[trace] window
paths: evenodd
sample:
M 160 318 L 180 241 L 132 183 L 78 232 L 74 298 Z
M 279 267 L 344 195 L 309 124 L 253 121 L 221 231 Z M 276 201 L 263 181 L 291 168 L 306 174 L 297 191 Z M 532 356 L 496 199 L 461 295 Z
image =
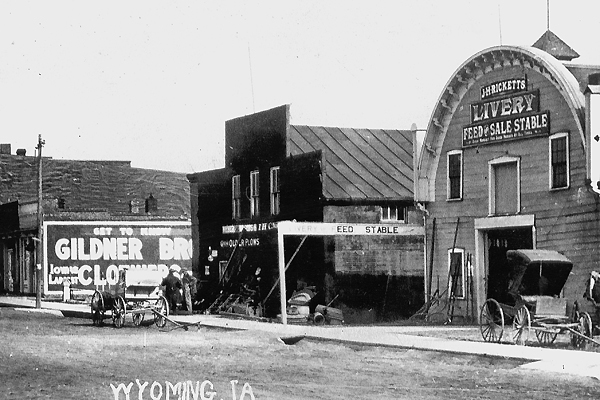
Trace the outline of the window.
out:
M 389 206 L 381 206 L 381 221 L 405 222 L 405 208 L 401 206 L 393 206 L 395 205 Z
M 158 210 L 157 199 L 152 196 L 154 195 L 150 194 L 148 198 L 145 201 L 145 211 L 146 213 L 150 213 L 157 212 Z
M 219 279 L 222 280 L 225 273 L 227 269 L 228 263 L 228 261 L 219 261 Z
M 447 200 L 458 200 L 462 199 L 463 191 L 463 182 L 462 175 L 463 165 L 462 150 L 455 150 L 447 152 Z
M 520 212 L 520 159 L 517 157 L 504 156 L 489 162 L 489 215 L 506 215 L 515 214 Z
M 568 133 L 559 133 L 551 136 L 549 141 L 550 167 L 550 189 L 560 189 L 569 187 L 569 150 Z
M 259 216 L 259 205 L 260 207 L 259 200 L 259 171 L 255 170 L 250 173 L 250 209 L 251 217 L 255 217 Z
M 232 177 L 232 219 L 241 219 L 241 200 L 240 179 L 240 175 L 236 175 Z
M 278 215 L 280 212 L 280 179 L 279 177 L 280 167 L 274 167 L 270 169 L 270 180 L 271 214 L 274 215 Z
M 448 290 L 450 295 L 454 294 L 454 298 L 465 298 L 465 272 L 464 253 L 464 249 L 455 248 L 448 250 L 448 262 L 449 280 L 448 284 L 449 286 Z

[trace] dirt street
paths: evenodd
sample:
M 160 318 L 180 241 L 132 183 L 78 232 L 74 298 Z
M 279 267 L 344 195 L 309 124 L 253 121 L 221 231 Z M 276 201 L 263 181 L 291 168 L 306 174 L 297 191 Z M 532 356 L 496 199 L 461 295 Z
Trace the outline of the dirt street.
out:
M 57 317 L 53 315 L 0 308 L 0 398 L 13 399 L 198 399 L 230 400 L 253 399 L 524 399 L 600 399 L 600 383 L 595 379 L 523 369 L 514 361 L 412 350 L 377 347 L 350 346 L 312 341 L 304 339 L 293 345 L 285 345 L 274 334 L 193 327 L 187 331 L 179 329 L 164 333 L 148 323 L 136 328 L 128 318 L 125 328 L 115 329 L 109 323 L 103 327 L 94 327 L 90 320 Z

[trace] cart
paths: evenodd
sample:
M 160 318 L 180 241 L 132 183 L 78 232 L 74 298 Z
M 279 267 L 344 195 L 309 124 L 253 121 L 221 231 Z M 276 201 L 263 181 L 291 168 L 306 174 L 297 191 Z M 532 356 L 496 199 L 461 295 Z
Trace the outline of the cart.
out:
M 588 312 L 580 312 L 577 302 L 570 303 L 560 295 L 573 266 L 569 259 L 556 251 L 528 249 L 524 250 L 507 250 L 507 257 L 511 273 L 508 282 L 508 289 L 502 299 L 488 298 L 481 308 L 480 319 L 480 329 L 484 340 L 488 342 L 500 342 L 503 337 L 506 326 L 512 322 L 512 339 L 515 344 L 525 345 L 529 339 L 530 331 L 534 331 L 539 343 L 543 345 L 552 344 L 560 333 L 571 333 L 571 345 L 579 348 L 583 347 L 589 342 L 594 342 L 592 334 L 592 321 Z
M 600 272 L 596 271 L 591 271 L 583 297 L 587 301 L 583 301 L 582 308 L 588 310 L 592 318 L 593 332 L 596 333 L 600 333 Z
M 93 294 L 91 300 L 91 307 L 92 321 L 95 326 L 103 325 L 107 310 L 111 311 L 112 322 L 115 327 L 120 328 L 124 326 L 126 314 L 131 314 L 134 325 L 139 326 L 143 321 L 147 313 L 152 314 L 155 323 L 159 328 L 163 328 L 168 320 L 169 310 L 168 302 L 161 292 L 160 287 L 164 275 L 159 271 L 140 269 L 130 269 L 120 271 L 119 280 L 114 291 L 102 291 L 96 290 Z

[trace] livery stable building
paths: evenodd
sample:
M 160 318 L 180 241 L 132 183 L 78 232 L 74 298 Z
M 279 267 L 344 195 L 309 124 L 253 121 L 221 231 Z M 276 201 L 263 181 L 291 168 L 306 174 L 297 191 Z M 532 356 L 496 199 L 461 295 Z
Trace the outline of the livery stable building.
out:
M 37 293 L 38 264 L 42 267 L 41 291 L 43 297 L 61 297 L 65 293 L 84 298 L 96 289 L 108 289 L 117 282 L 119 269 L 129 268 L 155 269 L 165 271 L 175 263 L 183 268 L 191 268 L 191 222 L 189 216 L 189 184 L 184 174 L 166 171 L 132 168 L 129 161 L 56 160 L 50 157 L 42 157 L 42 201 L 39 215 L 37 195 L 38 158 L 29 156 L 18 150 L 16 155 L 10 153 L 10 145 L 0 145 L 0 292 L 17 295 L 31 295 Z M 42 231 L 38 230 L 40 214 Z M 64 292 L 65 285 L 70 288 Z
M 427 130 L 419 166 L 416 199 L 427 204 L 428 217 L 426 223 L 428 264 L 426 289 L 430 297 L 438 293 L 454 293 L 454 315 L 476 320 L 482 305 L 489 298 L 501 300 L 508 290 L 510 270 L 506 252 L 515 249 L 539 249 L 559 251 L 575 264 L 563 290 L 562 296 L 581 302 L 591 270 L 600 269 L 600 215 L 598 190 L 600 153 L 599 149 L 600 117 L 598 113 L 600 66 L 577 64 L 571 60 L 579 55 L 548 30 L 533 46 L 498 46 L 483 50 L 466 60 L 449 79 L 436 103 Z
M 272 109 L 226 121 L 225 168 L 188 175 L 191 195 L 193 241 L 199 245 L 194 249 L 193 268 L 198 268 L 203 286 L 204 306 L 209 311 L 236 310 L 226 304 L 245 283 L 254 281 L 253 304 L 259 306 L 258 315 L 275 318 L 286 306 L 286 302 L 294 292 L 309 287 L 315 295 L 311 304 L 329 305 L 342 311 L 345 323 L 364 323 L 407 318 L 424 303 L 424 239 L 423 216 L 414 203 L 415 131 L 343 128 L 289 124 L 289 104 Z M 257 315 L 256 307 L 249 315 Z

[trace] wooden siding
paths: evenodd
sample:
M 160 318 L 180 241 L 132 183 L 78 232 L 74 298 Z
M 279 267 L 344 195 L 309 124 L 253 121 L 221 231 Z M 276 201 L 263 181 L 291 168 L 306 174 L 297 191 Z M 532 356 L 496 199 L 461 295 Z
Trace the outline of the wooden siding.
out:
M 480 76 L 463 97 L 452 118 L 441 150 L 435 183 L 435 201 L 429 205 L 430 217 L 428 223 L 427 236 L 431 237 L 431 218 L 436 218 L 433 290 L 436 290 L 436 277 L 440 279 L 441 290 L 445 289 L 448 271 L 447 252 L 452 246 L 456 221 L 460 216 L 460 223 L 456 244 L 467 253 L 475 253 L 475 236 L 474 219 L 488 217 L 488 162 L 503 156 L 520 158 L 521 214 L 535 214 L 537 248 L 559 250 L 574 262 L 575 267 L 566 285 L 564 295 L 572 299 L 580 299 L 585 287 L 585 282 L 591 270 L 600 268 L 600 233 L 598 197 L 586 188 L 585 156 L 581 136 L 564 97 L 548 79 L 535 70 L 518 66 L 507 66 Z M 479 88 L 490 83 L 513 77 L 527 76 L 529 89 L 540 89 L 540 110 L 550 110 L 550 134 L 569 132 L 570 188 L 558 190 L 549 190 L 549 140 L 547 136 L 489 144 L 463 149 L 464 170 L 463 200 L 459 201 L 446 201 L 447 152 L 462 148 L 461 135 L 463 127 L 470 124 L 469 105 L 480 101 Z M 485 266 L 473 266 L 483 271 Z
M 375 236 L 371 237 L 355 236 L 342 237 L 331 237 L 330 244 L 335 250 L 332 262 L 332 266 L 336 273 L 350 273 L 380 275 L 407 276 L 423 276 L 424 270 L 424 245 L 423 236 Z M 324 222 L 347 222 L 380 223 L 380 211 L 378 206 L 367 205 L 363 206 L 326 206 L 324 212 Z

